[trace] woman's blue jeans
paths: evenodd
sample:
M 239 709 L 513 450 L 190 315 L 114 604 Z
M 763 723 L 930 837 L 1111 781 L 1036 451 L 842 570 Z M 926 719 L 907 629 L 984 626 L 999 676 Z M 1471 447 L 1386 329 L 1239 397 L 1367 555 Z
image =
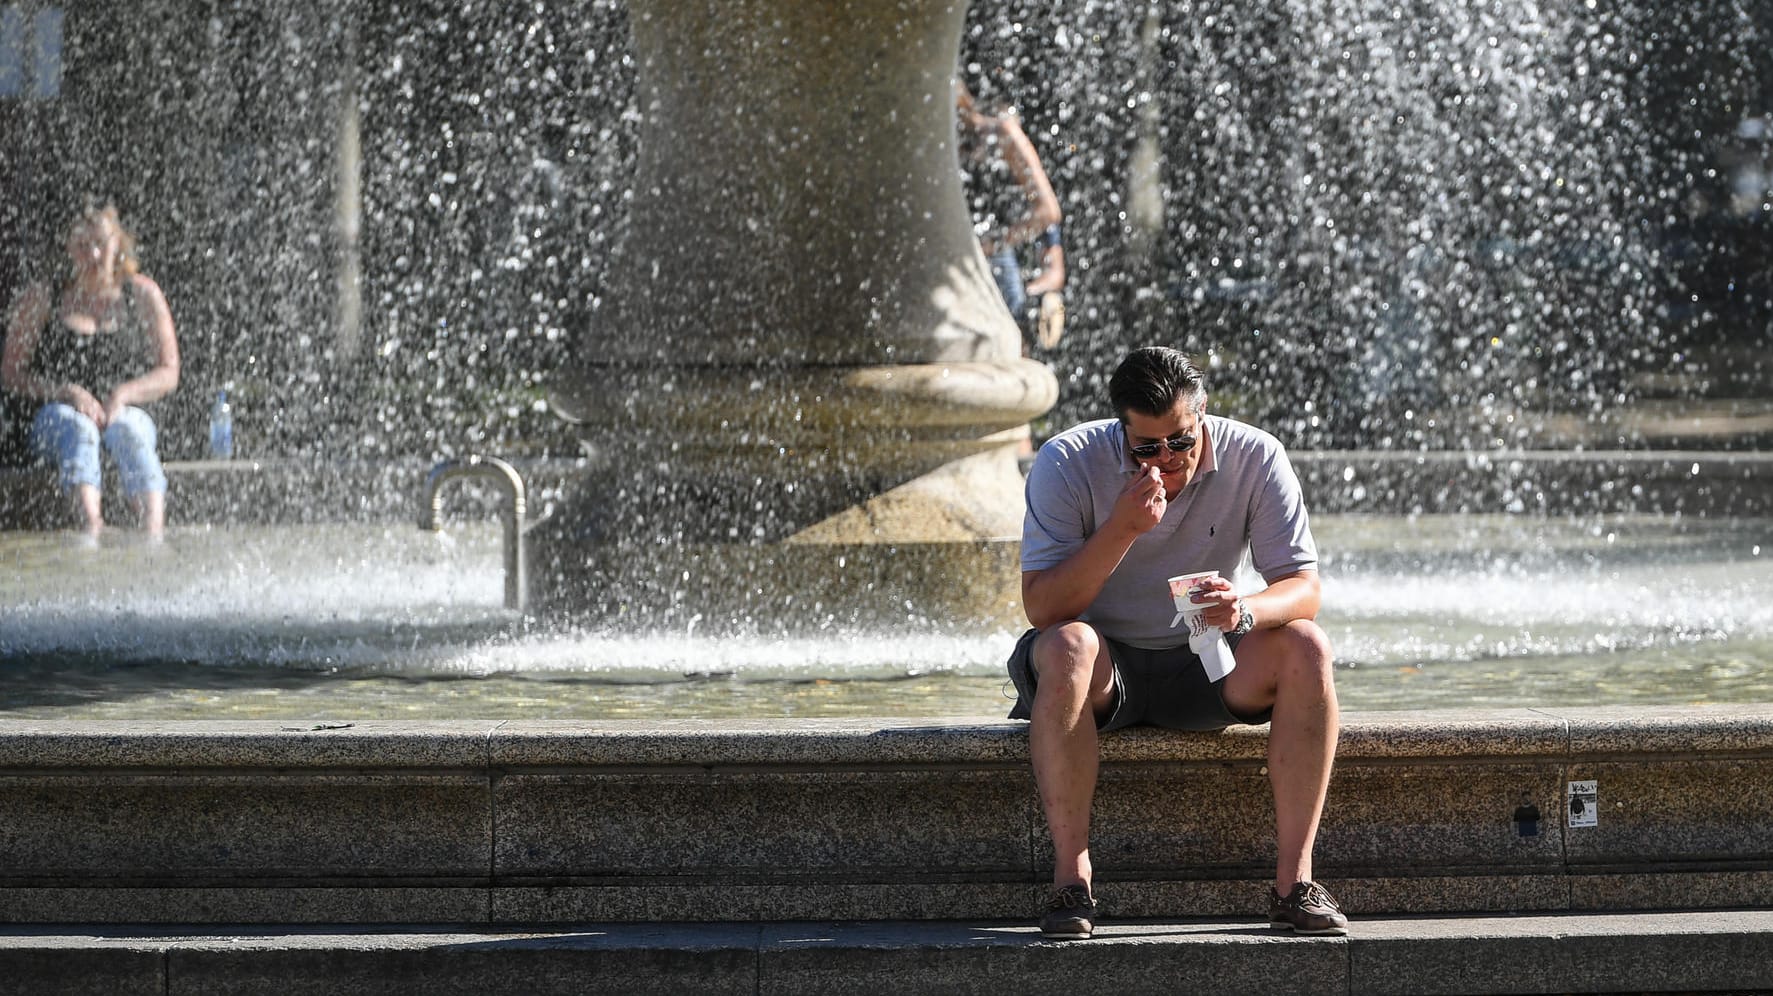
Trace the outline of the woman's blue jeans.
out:
M 100 444 L 116 461 L 125 495 L 130 498 L 167 490 L 167 481 L 157 450 L 157 429 L 151 417 L 140 408 L 128 407 L 101 433 L 93 421 L 65 403 L 53 402 L 42 407 L 33 421 L 29 439 L 34 453 L 56 465 L 61 488 L 65 493 L 82 484 L 101 486 Z
M 1014 249 L 1003 249 L 989 257 L 991 272 L 1003 298 L 1007 309 L 1019 324 L 1023 320 L 1027 299 L 1018 257 Z

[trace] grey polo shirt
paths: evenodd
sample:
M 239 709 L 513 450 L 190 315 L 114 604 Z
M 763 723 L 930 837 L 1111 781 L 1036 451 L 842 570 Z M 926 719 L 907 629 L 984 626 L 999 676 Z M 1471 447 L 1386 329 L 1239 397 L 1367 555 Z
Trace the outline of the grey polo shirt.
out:
M 1233 419 L 1203 415 L 1206 448 L 1194 478 L 1168 506 L 1160 524 L 1136 539 L 1082 618 L 1108 636 L 1137 647 L 1158 649 L 1186 643 L 1186 626 L 1169 627 L 1175 611 L 1166 580 L 1172 576 L 1214 569 L 1230 580 L 1248 553 L 1250 565 L 1268 582 L 1317 565 L 1317 554 L 1298 480 L 1280 443 L 1269 433 Z M 1140 469 L 1127 451 L 1124 430 L 1116 418 L 1081 424 L 1049 439 L 1037 454 L 1026 483 L 1027 508 L 1021 551 L 1022 570 L 1037 571 L 1055 567 L 1077 551 L 1109 516 L 1124 486 Z

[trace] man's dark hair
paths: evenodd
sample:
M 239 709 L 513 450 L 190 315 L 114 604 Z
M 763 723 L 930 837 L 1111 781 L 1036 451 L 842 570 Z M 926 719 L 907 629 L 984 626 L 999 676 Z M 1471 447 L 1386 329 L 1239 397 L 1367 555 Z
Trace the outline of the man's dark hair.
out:
M 1149 346 L 1135 349 L 1124 358 L 1112 376 L 1108 387 L 1109 397 L 1117 416 L 1124 421 L 1129 411 L 1148 416 L 1161 416 L 1170 412 L 1180 398 L 1189 398 L 1193 409 L 1198 411 L 1205 398 L 1205 380 L 1203 374 L 1182 352 L 1169 347 Z

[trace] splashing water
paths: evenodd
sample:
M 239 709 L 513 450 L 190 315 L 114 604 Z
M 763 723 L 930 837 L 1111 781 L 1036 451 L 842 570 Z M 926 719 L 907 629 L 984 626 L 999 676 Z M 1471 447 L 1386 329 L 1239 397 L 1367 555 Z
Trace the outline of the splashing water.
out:
M 0 659 L 17 689 L 7 699 L 35 701 L 57 684 L 86 687 L 79 700 L 104 699 L 103 688 L 200 672 L 207 701 L 188 708 L 224 712 L 262 687 L 302 688 L 279 705 L 259 705 L 275 715 L 308 708 L 321 695 L 332 715 L 428 714 L 679 714 L 827 714 L 834 711 L 994 714 L 1002 711 L 1002 662 L 1016 634 L 964 626 L 711 640 L 692 634 L 540 629 L 503 609 L 497 531 L 485 526 L 458 529 L 448 541 L 394 526 L 175 532 L 165 550 L 118 541 L 98 551 L 74 549 L 59 535 L 7 535 L 0 557 L 16 580 L 5 590 Z M 1773 648 L 1773 528 L 1764 520 L 1717 522 L 1641 517 L 1554 521 L 1497 516 L 1403 517 L 1324 516 L 1315 525 L 1324 557 L 1325 595 L 1320 618 L 1336 650 L 1345 703 L 1375 707 L 1455 706 L 1487 701 L 1524 706 L 1566 700 L 1741 700 L 1773 693 L 1753 663 Z M 178 581 L 121 581 L 145 558 Z M 126 696 L 129 710 L 155 714 L 157 698 Z M 643 690 L 616 706 L 599 702 L 619 688 Z
M 1773 149 L 1773 6 L 1741 0 L 1675 5 L 1558 0 L 1285 3 L 1232 11 L 1215 4 L 1009 1 L 975 5 L 960 59 L 982 99 L 1015 103 L 1065 206 L 1071 330 L 1048 360 L 1063 391 L 1043 430 L 1100 414 L 1106 376 L 1128 345 L 1169 341 L 1207 359 L 1215 408 L 1269 426 L 1290 445 L 1500 450 L 1535 444 L 1557 417 L 1573 421 L 1578 442 L 1644 443 L 1614 417 L 1649 401 L 1764 398 Z M 253 2 L 181 10 L 88 4 L 67 20 L 68 41 L 131 38 L 161 58 L 70 63 L 58 101 L 7 104 L 20 138 L 0 172 L 19 195 L 0 206 L 22 238 L 0 246 L 0 285 L 59 257 L 58 201 L 102 189 L 124 203 L 180 323 L 189 385 L 235 383 L 243 455 L 424 464 L 468 451 L 571 454 L 577 442 L 549 411 L 543 388 L 599 311 L 606 263 L 627 228 L 641 107 L 623 2 L 517 5 L 468 0 L 418 14 L 379 4 L 341 12 Z M 942 631 L 918 619 L 893 632 L 709 641 L 684 633 L 541 632 L 501 610 L 495 531 L 466 529 L 452 547 L 378 525 L 175 532 L 167 548 L 64 549 L 59 537 L 0 535 L 0 662 L 11 703 L 72 675 L 93 678 L 72 700 L 104 699 L 127 677 L 175 667 L 216 675 L 215 697 L 311 674 L 387 679 L 340 710 L 434 708 L 451 676 L 682 685 L 686 677 L 845 683 L 932 676 L 986 690 L 967 707 L 1000 712 L 997 669 L 1012 634 Z M 1324 614 L 1351 701 L 1544 701 L 1563 694 L 1773 696 L 1750 679 L 1771 656 L 1765 524 L 1669 520 L 1323 519 Z M 174 460 L 201 452 L 205 389 L 169 398 L 163 448 Z M 1630 681 L 1597 680 L 1597 669 L 1625 663 Z M 142 112 L 119 118 L 114 93 Z
M 1070 333 L 1048 359 L 1063 386 L 1055 427 L 1096 415 L 1112 363 L 1129 345 L 1167 341 L 1211 360 L 1216 402 L 1276 429 L 1291 446 L 1500 446 L 1531 439 L 1553 413 L 1584 422 L 1665 394 L 1669 375 L 1718 391 L 1765 381 L 1765 363 L 1752 351 L 1731 365 L 1714 349 L 1762 343 L 1773 309 L 1765 259 L 1773 180 L 1773 8 L 1747 0 L 1668 5 L 1570 0 L 1339 0 L 1227 9 L 1215 4 L 1004 1 L 971 5 L 959 65 L 984 100 L 1016 107 L 1065 208 Z M 599 313 L 606 263 L 626 232 L 642 107 L 625 2 L 516 5 L 470 0 L 423 12 L 382 4 L 324 13 L 270 0 L 180 11 L 99 5 L 68 13 L 69 59 L 58 100 L 9 103 L 18 135 L 3 176 L 20 192 L 0 209 L 21 237 L 0 247 L 0 291 L 59 258 L 61 202 L 107 190 L 141 229 L 145 266 L 162 280 L 181 324 L 188 385 L 231 383 L 248 455 L 445 459 L 467 451 L 571 453 L 574 441 L 548 411 L 543 388 Z M 201 454 L 205 389 L 168 398 L 162 443 L 172 458 Z M 161 56 L 145 62 L 79 55 L 101 40 L 131 37 Z M 126 91 L 140 114 L 113 114 L 108 95 Z

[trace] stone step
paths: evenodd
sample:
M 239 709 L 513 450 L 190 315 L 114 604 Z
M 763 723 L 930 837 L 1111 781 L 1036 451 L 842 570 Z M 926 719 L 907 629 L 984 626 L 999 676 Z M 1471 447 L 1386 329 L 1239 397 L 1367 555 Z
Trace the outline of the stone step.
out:
M 1027 923 L 892 922 L 842 923 L 575 924 L 504 932 L 452 927 L 113 928 L 96 926 L 0 930 L 0 992 L 146 994 L 178 996 L 276 992 L 283 996 L 342 993 L 618 993 L 850 994 L 1055 992 L 1436 994 L 1762 991 L 1773 987 L 1773 912 L 1755 911 L 1361 919 L 1341 938 L 1301 938 L 1249 920 L 1109 921 L 1088 941 L 1047 942 Z
M 1290 454 L 1314 513 L 1669 513 L 1748 516 L 1773 514 L 1773 404 L 1765 401 L 1686 407 L 1660 414 L 1646 410 L 1601 422 L 1543 417 L 1555 448 L 1453 450 L 1294 450 Z M 344 521 L 417 522 L 422 487 L 431 466 L 421 461 L 352 462 L 242 459 L 167 462 L 169 525 L 204 524 L 298 525 Z M 54 473 L 36 466 L 0 468 L 0 530 L 63 528 L 74 525 L 71 507 L 57 492 Z M 546 516 L 589 465 L 582 459 L 513 459 L 528 488 L 530 521 Z M 450 488 L 446 507 L 450 520 L 485 521 L 500 514 L 500 493 L 480 480 Z M 113 473 L 107 476 L 106 513 L 108 521 L 131 523 Z
M 1638 372 L 1628 380 L 1632 396 L 1639 402 L 1649 399 L 1664 398 L 1687 400 L 1698 398 L 1766 398 L 1773 393 L 1773 363 L 1767 363 L 1765 344 L 1744 342 L 1700 345 L 1681 352 L 1679 359 L 1670 361 L 1661 369 Z
M 1398 451 L 1364 450 L 1312 450 L 1290 454 L 1313 513 L 1418 514 L 1519 513 L 1552 515 L 1627 513 L 1726 516 L 1764 516 L 1773 514 L 1773 453 L 1752 450 L 1739 452 L 1698 449 L 1624 450 L 1606 446 L 1584 450 Z M 1756 416 L 1756 425 L 1773 439 L 1773 408 Z
M 1577 414 L 1548 415 L 1519 414 L 1533 425 L 1532 446 L 1548 450 L 1569 449 L 1645 449 L 1751 452 L 1764 449 L 1773 436 L 1773 400 L 1761 394 L 1753 397 L 1724 397 L 1647 399 L 1597 415 Z
M 343 521 L 384 521 L 417 524 L 422 490 L 432 464 L 423 460 L 339 461 L 284 458 L 166 461 L 169 525 L 213 524 L 262 524 L 295 525 Z M 48 466 L 34 464 L 20 467 L 0 467 L 0 530 L 63 528 L 74 525 L 72 506 L 59 495 L 55 473 Z M 525 482 L 531 520 L 549 513 L 570 478 L 585 471 L 586 462 L 580 459 L 512 459 Z M 482 480 L 466 480 L 449 488 L 446 509 L 450 518 L 481 520 L 494 517 L 503 505 L 499 490 Z M 104 508 L 107 521 L 132 523 L 117 478 L 106 466 Z
M 566 922 L 970 919 L 1018 918 L 1038 902 L 1054 860 L 1029 765 L 1026 725 L 1002 722 L 857 720 L 614 722 L 468 721 L 289 724 L 276 722 L 66 723 L 0 719 L 0 923 L 474 923 L 509 927 Z M 1316 871 L 1352 914 L 1711 909 L 1773 905 L 1773 760 L 1773 707 L 1745 706 L 1347 714 L 1316 851 Z M 1119 917 L 1258 916 L 1275 857 L 1264 726 L 1203 735 L 1134 728 L 1104 738 L 1091 838 L 1099 891 Z M 1580 819 L 1571 816 L 1571 782 L 1590 785 Z

